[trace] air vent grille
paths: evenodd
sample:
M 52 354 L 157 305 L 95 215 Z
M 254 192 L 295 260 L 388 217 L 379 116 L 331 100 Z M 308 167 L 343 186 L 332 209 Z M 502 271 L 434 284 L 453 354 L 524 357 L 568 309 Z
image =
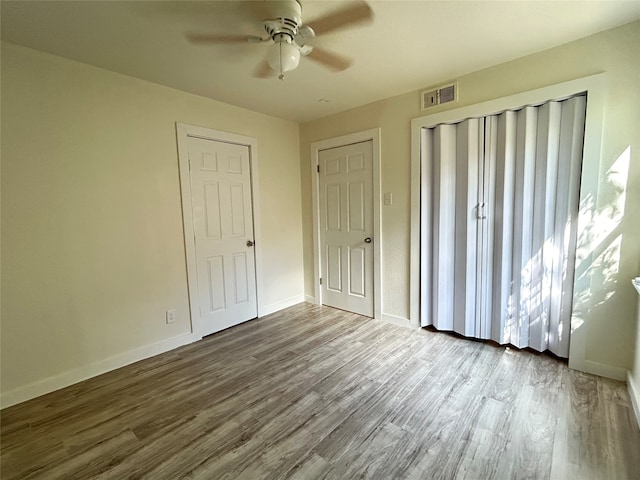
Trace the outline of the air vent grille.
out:
M 446 84 L 437 87 L 433 87 L 422 91 L 420 93 L 421 110 L 425 110 L 438 105 L 457 101 L 458 97 L 457 92 L 457 82 Z

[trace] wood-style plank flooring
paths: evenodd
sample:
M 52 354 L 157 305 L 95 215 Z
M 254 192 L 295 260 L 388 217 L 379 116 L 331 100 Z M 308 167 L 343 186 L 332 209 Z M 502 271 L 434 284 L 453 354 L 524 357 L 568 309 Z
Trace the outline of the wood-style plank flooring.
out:
M 492 346 L 439 333 L 405 328 L 326 307 L 303 304 L 216 334 L 196 343 L 120 369 L 2 411 L 1 479 L 187 479 L 357 479 L 640 479 L 640 434 L 631 410 L 625 384 L 569 370 L 565 363 L 543 355 Z

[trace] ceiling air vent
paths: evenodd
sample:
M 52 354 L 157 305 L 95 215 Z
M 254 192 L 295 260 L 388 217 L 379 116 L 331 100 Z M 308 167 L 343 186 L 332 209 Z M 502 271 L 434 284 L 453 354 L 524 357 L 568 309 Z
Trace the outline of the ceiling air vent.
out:
M 457 101 L 457 82 L 446 84 L 438 87 L 434 87 L 420 92 L 421 104 L 421 111 L 438 105 Z

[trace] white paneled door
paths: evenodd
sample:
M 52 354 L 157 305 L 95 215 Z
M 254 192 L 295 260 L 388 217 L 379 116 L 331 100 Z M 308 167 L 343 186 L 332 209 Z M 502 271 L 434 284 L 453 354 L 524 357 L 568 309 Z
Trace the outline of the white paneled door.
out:
M 374 313 L 373 264 L 373 175 L 373 147 L 372 140 L 319 151 L 319 163 L 320 231 L 321 254 L 322 303 L 331 306 L 371 317 Z
M 257 313 L 256 285 L 249 150 L 248 146 L 190 137 L 188 143 L 197 275 L 199 312 L 202 328 L 202 335 L 210 334 L 256 317 Z

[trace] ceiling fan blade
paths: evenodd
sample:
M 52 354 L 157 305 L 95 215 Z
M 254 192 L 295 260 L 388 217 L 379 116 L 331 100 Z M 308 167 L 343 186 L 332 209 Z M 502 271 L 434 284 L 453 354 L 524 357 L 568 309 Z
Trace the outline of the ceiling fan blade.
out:
M 311 59 L 317 62 L 333 71 L 337 72 L 342 71 L 348 68 L 353 64 L 352 60 L 348 58 L 327 50 L 316 47 L 313 47 L 313 49 L 307 56 Z
M 276 74 L 271 68 L 265 58 L 253 71 L 253 77 L 260 78 L 264 79 L 272 77 Z
M 355 2 L 350 2 L 350 5 L 312 21 L 307 25 L 312 28 L 316 35 L 320 35 L 359 24 L 367 23 L 373 20 L 374 16 L 373 10 L 366 2 L 359 0 Z
M 190 33 L 185 36 L 192 43 L 215 44 L 215 43 L 224 44 L 232 44 L 247 43 L 251 41 L 251 37 L 246 35 L 224 34 L 206 34 Z

